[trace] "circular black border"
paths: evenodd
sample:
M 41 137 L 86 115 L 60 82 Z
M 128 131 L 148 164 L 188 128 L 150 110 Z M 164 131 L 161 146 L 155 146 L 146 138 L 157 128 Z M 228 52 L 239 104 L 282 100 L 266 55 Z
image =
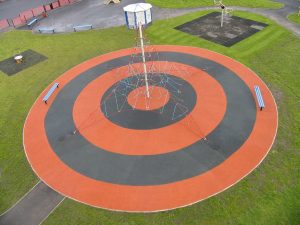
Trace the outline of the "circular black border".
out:
M 168 90 L 170 97 L 169 101 L 164 105 L 163 109 L 149 110 L 144 110 L 134 109 L 129 103 L 128 105 L 127 97 L 130 92 L 137 88 L 145 85 L 145 83 L 137 81 L 139 75 L 125 78 L 112 85 L 103 95 L 101 99 L 100 106 L 102 112 L 107 119 L 119 126 L 130 129 L 141 130 L 158 129 L 175 123 L 186 117 L 195 107 L 197 99 L 196 93 L 193 87 L 186 81 L 179 77 L 166 74 L 148 74 L 149 85 L 162 87 Z M 115 93 L 117 88 L 121 89 L 118 99 L 123 98 L 119 102 L 119 108 L 116 103 Z M 126 79 L 133 79 L 131 82 L 138 85 L 127 85 L 124 87 L 119 85 L 126 84 Z M 179 107 L 185 107 L 186 111 L 181 116 L 178 112 Z M 179 92 L 180 97 L 175 96 L 174 88 L 180 88 L 180 94 Z M 173 83 L 165 82 L 165 80 L 169 80 Z M 173 116 L 174 110 L 177 116 Z M 162 78 L 163 82 L 159 82 Z M 181 106 L 176 106 L 177 103 Z

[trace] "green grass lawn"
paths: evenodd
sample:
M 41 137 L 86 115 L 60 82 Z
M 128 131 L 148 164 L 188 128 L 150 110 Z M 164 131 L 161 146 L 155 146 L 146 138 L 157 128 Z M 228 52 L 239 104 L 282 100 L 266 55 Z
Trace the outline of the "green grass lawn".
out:
M 47 85 L 58 76 L 70 68 L 79 63 L 94 56 L 107 52 L 122 48 L 126 48 L 132 46 L 132 33 L 128 32 L 126 28 L 115 28 L 103 31 L 91 31 L 93 32 L 50 36 L 34 35 L 30 32 L 26 31 L 15 31 L 0 34 L 0 60 L 10 57 L 19 49 L 21 52 L 28 49 L 32 49 L 48 57 L 48 60 L 40 63 L 15 75 L 10 77 L 0 72 L 0 169 L 0 214 L 9 207 L 27 192 L 38 180 L 32 171 L 25 157 L 22 142 L 22 132 L 24 121 L 29 110 L 36 98 Z M 118 38 L 120 33 L 122 33 L 122 39 Z
M 299 59 L 300 55 L 300 40 L 287 31 L 266 18 L 244 12 L 235 12 L 236 15 L 270 24 L 267 28 L 251 37 L 229 48 L 224 47 L 189 35 L 173 29 L 173 27 L 193 19 L 208 12 L 199 12 L 168 20 L 155 22 L 147 31 L 147 35 L 154 44 L 169 44 L 197 46 L 214 50 L 234 58 L 247 65 L 263 78 L 272 91 L 277 101 L 279 113 L 279 126 L 277 140 L 268 156 L 260 167 L 236 185 L 216 196 L 204 201 L 185 208 L 160 213 L 144 214 L 117 213 L 90 207 L 68 199 L 63 202 L 43 224 L 50 225 L 96 225 L 100 224 L 113 225 L 221 225 L 225 224 L 240 225 L 298 225 L 300 220 L 300 139 L 300 81 L 298 77 L 300 73 Z M 134 33 L 122 27 L 111 29 L 49 36 L 34 35 L 29 32 L 15 31 L 0 35 L 0 60 L 10 57 L 17 47 L 22 51 L 30 48 L 47 56 L 49 59 L 12 77 L 0 73 L 0 142 L 0 211 L 2 212 L 20 198 L 37 180 L 26 160 L 22 145 L 22 128 L 29 109 L 42 90 L 54 79 L 65 71 L 78 63 L 97 55 L 115 50 L 132 46 Z
M 292 14 L 288 15 L 288 19 L 293 22 L 299 25 L 300 25 L 300 15 L 299 17 L 298 13 L 294 13 L 296 14 Z
M 145 0 L 149 3 L 153 4 L 153 5 L 165 8 L 187 8 L 196 7 L 207 6 L 211 6 L 215 5 L 213 0 Z M 249 7 L 256 8 L 254 7 L 261 8 L 279 8 L 283 7 L 283 4 L 269 0 L 223 0 L 223 3 L 227 6 L 240 6 Z

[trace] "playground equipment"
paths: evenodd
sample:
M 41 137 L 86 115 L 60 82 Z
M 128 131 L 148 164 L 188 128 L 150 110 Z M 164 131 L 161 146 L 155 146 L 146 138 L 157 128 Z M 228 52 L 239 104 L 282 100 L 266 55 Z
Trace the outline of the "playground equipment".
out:
M 114 78 L 117 82 L 108 89 L 104 94 L 100 103 L 102 112 L 106 118 L 113 121 L 116 120 L 119 125 L 126 127 L 142 129 L 137 114 L 147 111 L 150 113 L 155 111 L 155 116 L 163 119 L 155 120 L 153 124 L 148 124 L 146 129 L 152 129 L 163 120 L 168 124 L 174 123 L 188 115 L 194 103 L 190 103 L 191 96 L 187 96 L 187 93 L 194 93 L 193 89 L 180 77 L 187 77 L 191 75 L 189 71 L 177 64 L 171 63 L 167 61 L 166 56 L 157 51 L 156 47 L 151 45 L 145 36 L 143 29 L 152 23 L 151 4 L 138 3 L 124 7 L 126 22 L 129 29 L 136 31 L 135 46 L 130 52 L 127 65 L 116 70 L 113 73 Z M 203 134 L 190 116 L 184 121 L 184 125 L 193 133 L 201 136 Z M 83 129 L 89 126 L 88 121 L 98 113 L 98 108 L 88 116 L 72 133 L 76 135 L 78 130 Z M 114 68 L 114 62 L 106 66 Z M 133 119 L 133 123 L 128 122 L 129 117 Z M 179 77 L 174 76 L 173 74 L 179 74 Z
M 214 3 L 215 5 L 220 7 L 221 9 L 221 14 L 222 12 L 221 19 L 221 27 L 223 27 L 224 17 L 224 16 L 232 13 L 233 11 L 233 9 L 231 8 L 226 7 L 223 3 L 222 0 L 214 0 Z
M 24 59 L 24 57 L 21 53 L 19 49 L 17 49 L 16 51 L 15 49 L 13 60 L 14 58 L 15 63 L 18 64 L 22 63 Z
M 163 59 L 164 57 L 154 47 L 150 45 L 144 34 L 143 29 L 152 23 L 151 5 L 144 3 L 138 3 L 129 5 L 123 8 L 125 13 L 126 23 L 128 28 L 136 31 L 136 44 L 131 53 L 127 68 L 128 77 L 124 78 L 124 71 L 115 71 L 116 80 L 120 80 L 107 92 L 101 103 L 101 107 L 106 117 L 112 119 L 123 114 L 129 114 L 136 110 L 150 111 L 158 108 L 157 113 L 173 122 L 188 115 L 189 107 L 187 103 L 185 86 L 187 87 L 184 80 L 170 75 L 173 74 L 179 74 L 184 77 L 189 76 L 187 71 Z
M 111 3 L 117 3 L 115 4 L 120 3 L 120 0 L 105 0 L 104 3 L 105 4 L 107 5 Z
M 17 64 L 19 64 L 23 62 L 23 56 L 21 55 L 18 55 L 14 56 L 14 59 Z
M 126 23 L 129 29 L 134 29 L 139 31 L 140 47 L 142 55 L 144 74 L 146 89 L 146 94 L 148 99 L 150 97 L 148 80 L 146 62 L 144 45 L 144 41 L 143 32 L 142 28 L 152 23 L 152 15 L 151 11 L 152 5 L 147 3 L 138 3 L 136 4 L 130 4 L 123 8 L 125 15 L 126 19 Z

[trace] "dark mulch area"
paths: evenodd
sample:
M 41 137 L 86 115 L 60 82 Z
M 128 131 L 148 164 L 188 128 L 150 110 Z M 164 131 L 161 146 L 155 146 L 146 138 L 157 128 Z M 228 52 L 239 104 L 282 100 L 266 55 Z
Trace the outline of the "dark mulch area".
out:
M 16 74 L 21 71 L 37 64 L 47 59 L 47 57 L 34 51 L 30 49 L 20 53 L 23 57 L 23 62 L 18 64 L 15 61 L 13 56 L 0 62 L 0 70 L 9 76 L 15 75 Z
M 221 27 L 221 12 L 213 12 L 176 27 L 174 28 L 192 35 L 197 36 L 224 46 L 229 47 L 243 40 L 265 28 L 267 24 L 243 18 L 235 16 L 228 15 L 224 16 L 224 20 L 223 27 Z

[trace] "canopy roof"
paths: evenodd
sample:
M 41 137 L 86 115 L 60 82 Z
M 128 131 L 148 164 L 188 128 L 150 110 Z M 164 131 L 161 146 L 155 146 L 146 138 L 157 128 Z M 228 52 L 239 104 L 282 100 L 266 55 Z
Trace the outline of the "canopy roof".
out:
M 148 10 L 152 8 L 152 5 L 147 3 L 135 3 L 137 4 L 132 4 L 128 5 L 122 9 L 125 11 L 128 12 L 142 12 Z

